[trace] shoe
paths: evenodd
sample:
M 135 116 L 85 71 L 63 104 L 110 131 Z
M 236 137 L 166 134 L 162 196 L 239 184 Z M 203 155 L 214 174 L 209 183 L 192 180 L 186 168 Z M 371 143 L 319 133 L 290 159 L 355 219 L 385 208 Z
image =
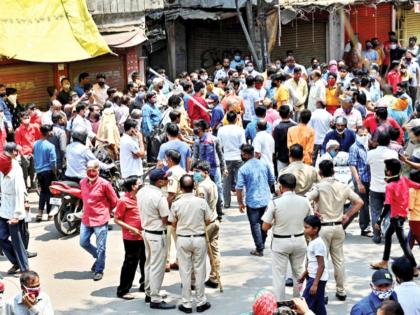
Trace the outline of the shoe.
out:
M 171 268 L 170 269 L 170 264 L 166 264 L 165 268 L 165 272 L 170 272 Z
M 373 235 L 373 233 L 372 232 L 368 230 L 363 230 L 365 231 L 361 231 L 361 236 L 366 237 L 367 237 L 371 238 Z
M 328 296 L 325 296 L 324 299 L 324 304 L 327 305 L 328 305 Z
M 179 270 L 179 266 L 178 263 L 175 262 L 175 263 L 170 264 L 170 269 L 173 270 Z
M 96 266 L 96 261 L 95 261 L 91 268 L 91 271 L 94 272 L 95 272 Z
M 27 256 L 28 258 L 32 258 L 37 257 L 37 252 L 31 252 L 27 251 Z
M 100 281 L 103 277 L 103 273 L 101 272 L 96 272 L 93 277 L 93 280 L 96 281 Z
M 40 212 L 36 215 L 35 220 L 37 223 L 38 223 L 42 221 L 43 214 L 41 213 L 43 212 Z
M 219 286 L 219 284 L 210 280 L 209 278 L 205 283 L 205 287 L 206 286 L 210 288 L 218 288 Z
M 150 302 L 150 308 L 155 309 L 175 309 L 176 307 L 177 306 L 173 304 L 169 304 L 164 301 L 163 301 L 159 303 Z
M 7 272 L 7 274 L 12 275 L 17 274 L 20 269 L 21 268 L 17 265 L 13 265 Z
M 199 312 L 200 313 L 205 311 L 211 308 L 211 304 L 208 302 L 207 302 L 204 304 L 196 307 L 198 308 L 196 309 L 198 313 Z
M 376 263 L 372 263 L 370 264 L 371 268 L 377 270 L 384 269 L 388 269 L 388 265 L 387 263 L 385 264 L 381 263 L 383 262 L 380 262 Z
M 291 278 L 287 278 L 285 282 L 285 286 L 288 287 L 293 287 L 293 279 Z
M 228 205 L 225 205 L 224 208 L 226 209 L 228 209 L 232 206 Z
M 261 257 L 263 256 L 263 252 L 262 251 L 254 250 L 250 252 L 251 255 Z
M 345 301 L 347 297 L 347 295 L 342 295 L 338 293 L 336 293 L 336 295 L 337 299 L 341 301 Z
M 145 292 L 145 290 L 144 283 L 140 285 L 139 288 L 139 292 Z
M 151 297 L 147 295 L 145 295 L 145 302 L 146 304 L 151 302 Z
M 218 216 L 217 219 L 219 222 L 222 222 L 222 216 Z
M 181 303 L 178 307 L 178 310 L 185 313 L 189 314 L 192 313 L 192 308 L 188 308 L 184 306 Z
M 381 237 L 379 236 L 374 236 L 373 235 L 372 240 L 375 244 L 380 244 L 381 242 Z
M 135 296 L 130 293 L 127 293 L 121 296 L 117 295 L 117 297 L 118 297 L 125 300 L 131 300 L 135 299 Z

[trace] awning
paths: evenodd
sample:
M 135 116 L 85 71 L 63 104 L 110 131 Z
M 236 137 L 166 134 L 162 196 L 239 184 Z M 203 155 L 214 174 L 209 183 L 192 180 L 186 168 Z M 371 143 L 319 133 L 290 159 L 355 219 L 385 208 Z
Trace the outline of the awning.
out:
M 0 18 L 0 55 L 15 59 L 36 62 L 66 62 L 87 59 L 112 52 L 100 34 L 87 9 L 85 0 L 40 0 L 34 1 L 12 0 L 1 0 L 0 5 L 0 10 L 2 14 Z
M 112 48 L 124 48 L 136 46 L 146 41 L 148 39 L 145 35 L 143 30 L 139 29 L 136 29 L 138 30 L 127 32 L 108 34 L 102 35 L 108 45 Z
M 370 1 L 358 0 L 280 0 L 279 3 L 280 6 L 286 8 L 302 7 L 309 6 L 327 7 L 329 6 L 336 5 L 343 6 L 355 4 L 360 4 L 373 5 L 385 2 L 392 2 L 389 0 Z
M 174 10 L 169 10 L 162 12 L 158 12 L 149 14 L 148 17 L 154 19 L 160 19 L 164 13 L 166 20 L 175 20 L 180 17 L 185 20 L 222 20 L 237 16 L 237 12 L 227 11 L 229 12 L 223 11 L 211 12 L 202 10 L 188 9 L 172 9 Z

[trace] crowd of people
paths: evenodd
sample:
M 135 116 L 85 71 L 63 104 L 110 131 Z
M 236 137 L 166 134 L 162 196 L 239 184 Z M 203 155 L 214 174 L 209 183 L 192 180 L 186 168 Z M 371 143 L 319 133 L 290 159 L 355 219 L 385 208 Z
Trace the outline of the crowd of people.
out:
M 232 196 L 236 196 L 240 212 L 247 214 L 255 247 L 249 253 L 261 258 L 265 254 L 267 231 L 272 230 L 273 240 L 271 245 L 273 290 L 275 302 L 285 301 L 285 285 L 293 286 L 293 296 L 306 298 L 293 301 L 299 314 L 327 314 L 326 286 L 329 260 L 333 265 L 337 299 L 343 302 L 347 298 L 344 253 L 345 229 L 357 216 L 361 236 L 369 238 L 377 244 L 385 243 L 382 260 L 371 264 L 375 271 L 371 283 L 372 293 L 352 308 L 352 314 L 420 314 L 420 303 L 410 297 L 411 290 L 420 290 L 412 280 L 419 275 L 412 249 L 420 240 L 420 106 L 418 98 L 420 80 L 419 51 L 415 37 L 410 38 L 409 47 L 402 48 L 394 32 L 389 32 L 389 41 L 381 44 L 376 37 L 362 45 L 356 37 L 346 45 L 343 59 L 321 64 L 315 57 L 308 68 L 296 62 L 291 50 L 284 59 L 268 65 L 263 73 L 257 71 L 252 60 L 238 52 L 216 64 L 214 74 L 200 68 L 190 73 L 183 72 L 172 82 L 168 80 L 163 69 L 151 71 L 145 83 L 134 73 L 124 92 L 108 86 L 105 75 L 100 73 L 93 79 L 89 73 L 81 73 L 76 84 L 68 78 L 61 78 L 61 88 L 49 87 L 47 91 L 50 98 L 47 112 L 41 112 L 35 104 L 21 105 L 16 89 L 0 84 L 0 177 L 1 184 L 0 243 L 3 253 L 12 264 L 8 274 L 22 273 L 21 283 L 30 297 L 19 297 L 8 307 L 15 310 L 24 304 L 29 310 L 37 303 L 27 286 L 40 278 L 30 271 L 28 258 L 37 254 L 28 252 L 30 214 L 27 194 L 34 189 L 40 189 L 36 221 L 51 220 L 55 214 L 51 211 L 49 187 L 54 179 L 62 179 L 80 184 L 83 213 L 80 229 L 80 246 L 93 257 L 93 280 L 98 281 L 104 276 L 107 236 L 111 218 L 122 227 L 125 256 L 116 296 L 125 299 L 135 298 L 130 292 L 138 266 L 141 274 L 139 291 L 145 292 L 145 301 L 154 309 L 172 309 L 177 306 L 166 302 L 160 291 L 166 271 L 179 270 L 182 284 L 182 299 L 177 309 L 186 313 L 192 313 L 192 289 L 196 294 L 196 311 L 202 312 L 212 307 L 205 294 L 205 287 L 220 288 L 220 267 L 219 232 L 224 213 L 232 206 Z M 115 167 L 117 163 L 123 181 L 124 194 L 116 191 L 109 181 L 100 177 L 100 170 Z M 393 277 L 388 268 L 392 238 L 395 232 L 405 256 L 392 262 L 392 272 L 399 285 L 394 288 Z M 344 166 L 349 171 L 349 180 L 344 182 L 335 175 L 335 168 Z M 97 150 L 104 150 L 114 163 L 105 163 L 97 158 Z M 206 256 L 211 261 L 211 271 L 206 281 Z M 292 266 L 293 279 L 286 279 L 288 263 Z M 410 232 L 407 238 L 404 231 L 404 223 L 408 220 Z M 175 242 L 176 253 L 172 253 L 171 242 Z M 96 245 L 90 242 L 95 233 Z

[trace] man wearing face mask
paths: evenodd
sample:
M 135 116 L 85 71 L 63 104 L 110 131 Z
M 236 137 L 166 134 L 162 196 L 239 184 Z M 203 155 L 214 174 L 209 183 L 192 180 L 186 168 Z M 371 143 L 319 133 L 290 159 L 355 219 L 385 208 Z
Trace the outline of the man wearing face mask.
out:
M 41 289 L 40 278 L 37 272 L 33 271 L 24 271 L 20 277 L 20 284 L 22 292 L 19 293 L 6 303 L 4 307 L 4 314 L 11 315 L 30 315 L 34 314 L 41 315 L 54 315 L 54 310 L 49 296 Z
M 353 107 L 353 102 L 351 97 L 342 97 L 341 99 L 340 97 L 341 103 L 341 107 L 337 109 L 334 113 L 334 119 L 335 119 L 340 116 L 346 118 L 347 122 L 347 126 L 350 130 L 355 131 L 360 127 L 363 125 L 362 117 L 360 111 L 359 111 Z
M 240 51 L 236 51 L 234 54 L 233 60 L 230 63 L 230 68 L 232 69 L 236 69 L 237 65 L 243 65 L 245 64 L 244 59 L 243 61 L 241 57 L 241 53 Z
M 261 74 L 254 69 L 254 65 L 252 61 L 248 61 L 246 64 L 245 70 L 248 74 L 249 75 L 250 75 L 254 77 L 257 77 L 255 76 L 259 75 Z
M 335 162 L 334 159 L 337 155 L 339 151 L 339 143 L 335 140 L 329 140 L 327 144 L 326 145 L 326 152 L 317 159 L 315 167 L 317 168 L 315 169 L 319 169 L 319 165 L 321 161 L 328 160 L 333 161 L 333 162 L 335 166 Z
M 412 56 L 416 58 L 420 57 L 419 56 L 419 47 L 417 44 L 417 37 L 415 36 L 410 36 L 409 40 L 409 44 L 406 48 L 407 52 L 411 52 Z
M 392 271 L 396 278 L 396 282 L 399 284 L 395 287 L 395 291 L 398 297 L 398 300 L 401 305 L 403 309 L 405 314 L 420 315 L 420 300 L 416 298 L 413 299 L 414 296 L 420 296 L 420 287 L 414 282 L 413 277 L 413 270 L 410 261 L 405 257 L 401 257 L 394 260 L 392 264 Z
M 147 157 L 147 161 L 150 162 L 154 161 L 155 157 L 152 156 L 152 135 L 155 128 L 161 123 L 162 119 L 162 114 L 156 104 L 157 100 L 157 96 L 155 91 L 147 92 L 146 99 L 146 104 L 142 108 L 142 112 L 143 118 L 141 122 L 141 131 L 144 137 L 145 137 Z
M 60 179 L 64 170 L 65 160 L 65 155 L 67 147 L 67 137 L 65 129 L 66 118 L 64 113 L 52 113 L 52 136 L 48 139 L 54 146 L 57 159 L 57 173 L 58 171 L 57 177 Z
M 326 144 L 331 140 L 337 140 L 340 145 L 340 150 L 342 151 L 349 152 L 350 147 L 355 142 L 356 136 L 354 131 L 347 128 L 347 119 L 341 116 L 335 117 L 335 129 L 331 130 L 326 135 L 320 152 L 324 153 L 326 149 Z
M 391 32 L 388 32 L 389 39 L 388 41 L 384 43 L 384 52 L 385 56 L 384 58 L 382 70 L 382 74 L 386 74 L 385 73 L 393 60 L 391 56 L 400 46 L 400 45 L 398 41 L 396 33 L 393 31 L 389 31 Z
M 57 97 L 58 101 L 62 104 L 64 105 L 69 104 L 71 103 L 71 99 L 70 94 L 71 90 L 71 86 L 69 78 L 65 77 L 63 78 L 62 78 L 60 82 L 61 84 L 61 89 Z
M 203 97 L 205 93 L 205 86 L 203 82 L 198 82 L 194 84 L 194 90 L 195 94 L 188 102 L 188 115 L 190 119 L 191 127 L 194 127 L 195 122 L 202 119 L 209 123 L 210 123 L 210 119 L 209 112 L 207 105 Z M 201 106 L 197 105 L 198 102 Z
M 124 124 L 124 128 L 125 134 L 121 137 L 120 148 L 120 159 L 121 175 L 123 179 L 133 176 L 139 177 L 143 175 L 143 166 L 142 159 L 145 155 L 144 144 L 142 135 L 138 129 L 138 122 L 128 117 Z
M 372 276 L 372 280 L 370 285 L 372 292 L 357 303 L 351 310 L 350 315 L 376 315 L 377 311 L 380 307 L 383 301 L 388 300 L 398 301 L 397 295 L 394 291 L 392 274 L 386 269 L 380 269 L 382 270 L 375 271 Z
M 104 105 L 108 97 L 107 91 L 109 87 L 106 83 L 106 78 L 105 74 L 99 72 L 96 76 L 96 81 L 97 81 L 93 86 L 93 96 L 96 104 L 98 104 L 101 109 Z
M 216 71 L 214 79 L 214 83 L 217 84 L 220 79 L 229 77 L 230 63 L 230 62 L 229 58 L 224 58 L 223 61 L 222 66 L 224 66 L 220 69 Z
M 286 66 L 284 67 L 284 71 L 291 79 L 293 76 L 295 67 L 296 68 L 300 68 L 301 70 L 302 77 L 305 79 L 307 78 L 307 73 L 305 68 L 301 65 L 296 63 L 294 57 L 292 56 L 288 56 L 285 61 L 286 62 Z
M 159 108 L 168 104 L 168 100 L 163 91 L 164 87 L 164 79 L 160 77 L 157 77 L 153 79 L 151 87 L 153 88 L 148 90 L 150 91 L 154 91 L 156 94 L 156 104 L 158 107 Z
M 361 235 L 369 237 L 372 235 L 370 228 L 369 198 L 370 184 L 371 179 L 370 168 L 367 159 L 368 142 L 369 138 L 367 129 L 363 126 L 357 129 L 356 141 L 350 148 L 348 161 L 356 193 L 362 198 L 364 204 L 359 213 L 359 226 L 361 231 Z
M 12 116 L 12 124 L 14 129 L 18 128 L 20 124 L 19 115 L 21 112 L 25 111 L 25 107 L 21 104 L 19 102 L 17 99 L 18 97 L 17 90 L 14 88 L 8 87 L 10 88 L 6 88 L 6 97 L 5 101 L 7 105 Z
M 110 214 L 117 204 L 118 198 L 110 182 L 107 181 L 99 176 L 99 160 L 92 160 L 87 163 L 87 177 L 80 181 L 81 196 L 83 201 L 83 213 L 80 231 L 80 246 L 86 250 L 95 260 L 91 268 L 93 274 L 93 280 L 98 281 L 102 279 L 105 266 L 106 243 L 108 231 L 108 223 L 110 219 Z M 96 246 L 92 245 L 90 240 L 93 233 L 96 237 Z
M 366 41 L 365 45 L 366 49 L 362 54 L 365 60 L 365 67 L 368 68 L 369 68 L 371 64 L 376 62 L 378 58 L 378 56 L 377 51 L 373 49 L 373 46 L 371 42 L 370 41 Z
M 3 110 L 4 116 L 5 123 L 6 122 L 9 129 L 12 130 L 12 116 L 8 106 L 7 105 L 5 101 L 6 95 L 7 97 L 6 91 L 6 87 L 4 84 L 0 84 L 0 108 L 4 109 Z
M 411 81 L 409 81 L 410 85 L 409 90 L 409 94 L 414 104 L 416 102 L 417 94 L 417 90 L 420 83 L 420 69 L 419 65 L 415 59 L 412 57 L 414 57 L 412 52 L 408 51 L 405 54 L 405 58 L 403 58 L 403 62 L 406 64 L 408 72 L 411 73 Z
M 286 82 L 286 86 L 288 86 L 291 95 L 293 95 L 292 100 L 294 111 L 295 116 L 295 120 L 298 120 L 299 114 L 305 107 L 305 103 L 308 96 L 308 86 L 306 80 L 302 76 L 302 71 L 300 67 L 295 67 L 293 71 L 293 77 Z

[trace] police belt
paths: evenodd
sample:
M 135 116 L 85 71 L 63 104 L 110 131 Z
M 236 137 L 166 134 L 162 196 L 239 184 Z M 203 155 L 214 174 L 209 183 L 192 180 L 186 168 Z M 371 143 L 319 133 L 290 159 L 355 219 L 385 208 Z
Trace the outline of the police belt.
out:
M 337 221 L 335 222 L 329 222 L 321 223 L 321 226 L 333 226 L 342 225 L 342 221 Z
M 177 234 L 178 237 L 205 237 L 205 233 L 201 234 L 191 235 L 181 235 Z
M 145 232 L 152 234 L 159 235 L 167 234 L 167 231 L 166 230 L 158 231 L 145 230 Z
M 273 234 L 273 237 L 276 238 L 286 238 L 299 237 L 304 235 L 304 233 L 299 233 L 301 234 L 289 235 L 281 235 Z

